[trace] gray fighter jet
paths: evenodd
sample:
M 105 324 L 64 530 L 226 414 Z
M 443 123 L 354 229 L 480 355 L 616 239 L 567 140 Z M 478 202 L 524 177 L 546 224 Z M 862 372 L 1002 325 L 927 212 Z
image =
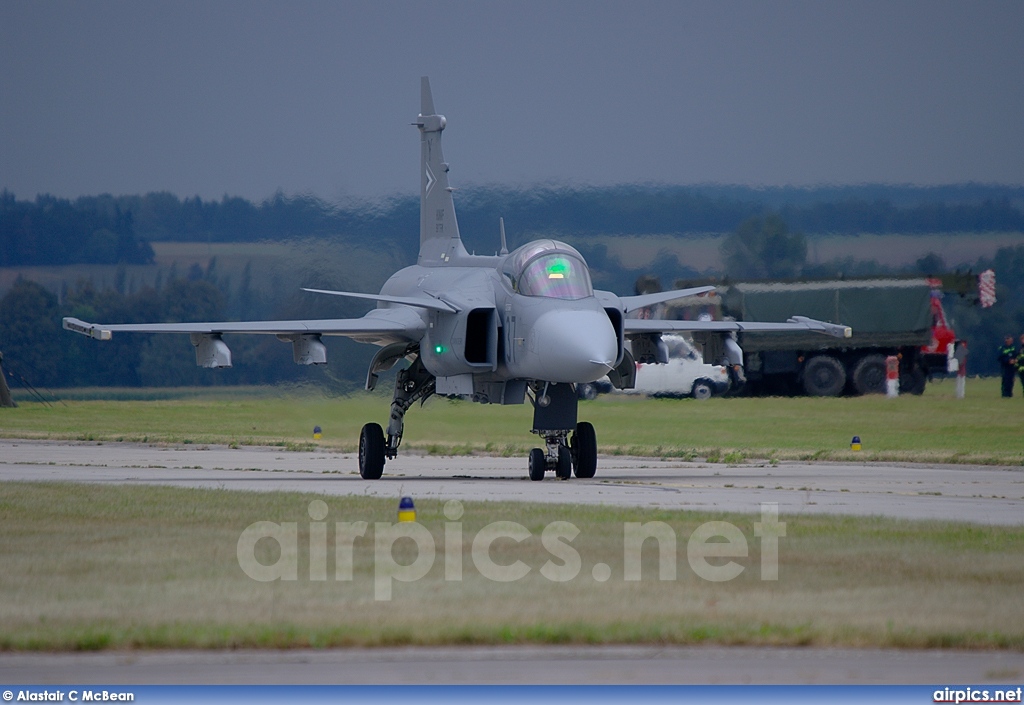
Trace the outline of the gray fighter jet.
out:
M 469 255 L 461 239 L 440 140 L 447 119 L 435 111 L 429 80 L 421 79 L 421 111 L 414 123 L 421 135 L 420 249 L 417 263 L 392 275 L 377 294 L 314 290 L 310 292 L 375 300 L 378 307 L 357 319 L 99 325 L 65 317 L 63 328 L 105 341 L 115 332 L 189 333 L 199 367 L 231 367 L 231 353 L 222 336 L 229 333 L 270 334 L 293 345 L 293 360 L 299 364 L 325 364 L 327 354 L 321 336 L 343 336 L 380 346 L 369 367 L 365 387 L 372 391 L 380 374 L 405 359 L 409 364 L 398 372 L 387 430 L 372 422 L 362 428 L 359 443 L 359 472 L 364 479 L 380 479 L 387 459 L 397 458 L 408 408 L 433 394 L 464 397 L 485 404 L 523 404 L 528 398 L 534 409 L 532 430 L 545 444 L 529 453 L 529 477 L 541 481 L 550 470 L 560 479 L 595 477 L 599 448 L 593 424 L 579 420 L 576 386 L 608 376 L 618 387 L 632 387 L 636 363 L 624 344 L 630 339 L 632 351 L 646 350 L 658 358 L 660 333 L 685 331 L 711 333 L 748 330 L 815 331 L 842 337 L 851 335 L 847 327 L 800 317 L 781 323 L 649 320 L 628 317 L 630 313 L 662 302 L 712 291 L 713 286 L 624 297 L 593 289 L 587 264 L 576 248 L 552 239 L 533 241 L 509 253 L 501 225 L 501 251 L 497 256 Z

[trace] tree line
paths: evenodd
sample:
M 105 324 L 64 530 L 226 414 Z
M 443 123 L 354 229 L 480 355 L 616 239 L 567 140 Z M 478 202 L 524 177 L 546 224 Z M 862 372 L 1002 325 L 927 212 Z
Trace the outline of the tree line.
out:
M 33 202 L 19 201 L 7 190 L 0 194 L 0 266 L 88 264 L 114 264 L 119 263 L 144 264 L 152 262 L 154 253 L 148 242 L 136 235 L 132 211 L 116 206 L 108 210 L 102 210 L 85 203 L 75 202 L 42 195 Z
M 775 212 L 794 230 L 807 234 L 994 232 L 1024 232 L 1024 189 L 970 185 L 933 190 L 910 187 L 879 187 L 759 190 L 736 187 L 693 187 L 626 185 L 600 188 L 534 187 L 526 189 L 469 188 L 459 192 L 459 225 L 468 246 L 485 252 L 496 244 L 499 216 L 521 233 L 568 236 L 727 233 L 753 217 Z M 225 196 L 221 200 L 183 199 L 168 193 L 122 196 L 100 195 L 68 200 L 43 195 L 33 201 L 17 200 L 11 192 L 0 192 L 0 266 L 136 263 L 150 262 L 153 255 L 149 241 L 246 242 L 328 236 L 355 242 L 372 242 L 413 252 L 418 241 L 419 199 L 411 196 L 332 204 L 311 196 L 286 196 L 280 193 L 257 204 L 241 198 Z

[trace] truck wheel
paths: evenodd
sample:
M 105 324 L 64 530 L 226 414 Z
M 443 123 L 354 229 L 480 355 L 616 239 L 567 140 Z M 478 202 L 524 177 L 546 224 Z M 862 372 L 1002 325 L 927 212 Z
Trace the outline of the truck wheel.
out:
M 872 354 L 864 357 L 855 364 L 852 373 L 852 382 L 855 392 L 860 395 L 871 394 L 881 394 L 886 392 L 886 381 L 887 377 L 886 358 L 880 354 Z
M 901 371 L 899 379 L 900 393 L 905 394 L 921 395 L 924 392 L 927 380 L 924 370 L 916 366 L 908 371 Z
M 692 396 L 698 400 L 705 400 L 710 398 L 713 394 L 713 389 L 711 384 L 705 380 L 697 380 L 692 387 Z
M 841 362 L 832 356 L 824 355 L 819 355 L 812 358 L 805 364 L 803 372 L 803 387 L 808 396 L 838 396 L 842 391 L 846 382 L 846 372 Z

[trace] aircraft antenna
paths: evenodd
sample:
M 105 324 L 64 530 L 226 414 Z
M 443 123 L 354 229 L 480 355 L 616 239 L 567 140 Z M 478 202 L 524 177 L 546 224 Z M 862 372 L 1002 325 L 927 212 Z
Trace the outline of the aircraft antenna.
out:
M 499 217 L 499 224 L 501 244 L 501 248 L 500 255 L 506 255 L 510 253 L 507 248 L 505 230 L 503 217 Z

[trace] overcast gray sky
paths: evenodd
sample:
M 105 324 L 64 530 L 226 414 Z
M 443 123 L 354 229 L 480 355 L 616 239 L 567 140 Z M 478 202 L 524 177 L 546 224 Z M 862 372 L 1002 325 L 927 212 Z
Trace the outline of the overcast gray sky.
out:
M 419 76 L 430 75 L 438 112 L 446 115 L 445 152 L 453 185 L 509 184 L 720 183 L 755 185 L 885 183 L 941 184 L 968 181 L 1024 185 L 1024 2 L 922 0 L 774 2 L 599 1 L 376 1 L 273 2 L 246 0 L 58 1 L 4 0 L 0 3 L 0 186 L 25 199 L 43 192 L 65 197 L 156 191 L 215 199 L 227 194 L 260 200 L 276 192 L 314 194 L 330 200 L 415 192 L 418 187 L 418 132 L 409 125 L 419 110 Z

